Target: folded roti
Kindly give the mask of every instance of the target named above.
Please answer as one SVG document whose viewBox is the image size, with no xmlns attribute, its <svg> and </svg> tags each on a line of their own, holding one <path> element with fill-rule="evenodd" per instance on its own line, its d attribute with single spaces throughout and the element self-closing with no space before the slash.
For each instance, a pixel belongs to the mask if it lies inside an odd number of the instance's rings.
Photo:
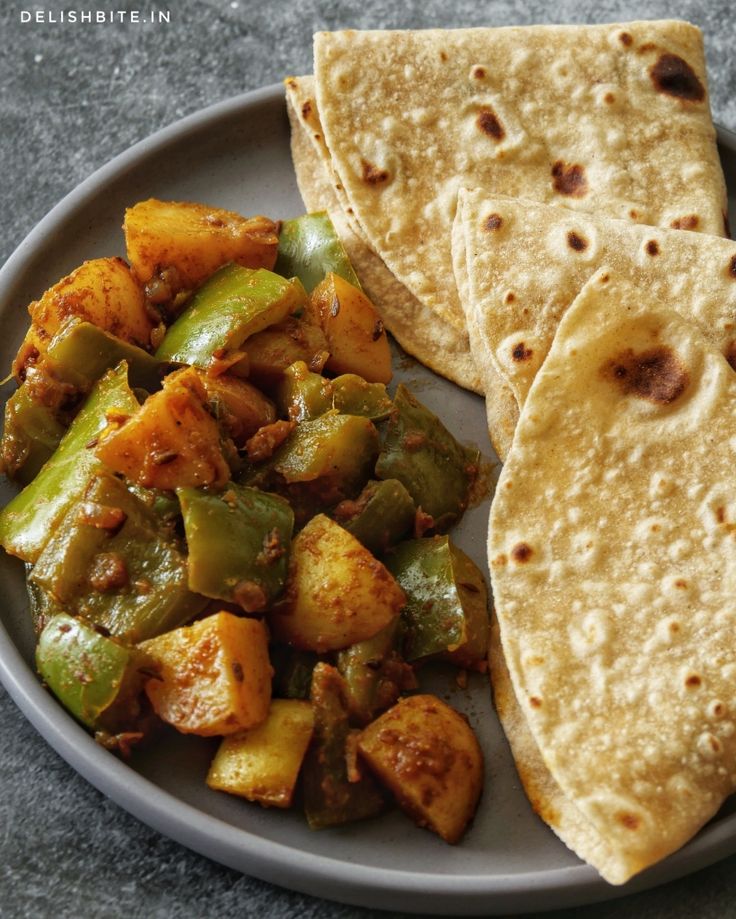
<svg viewBox="0 0 736 919">
<path fill-rule="evenodd" d="M 289 77 L 285 82 L 289 117 L 291 125 L 291 152 L 300 193 L 308 212 L 327 211 L 365 290 L 378 309 L 387 328 L 406 351 L 438 373 L 469 390 L 482 393 L 480 378 L 472 359 L 467 332 L 459 330 L 423 305 L 394 277 L 381 260 L 370 248 L 350 210 L 344 191 L 332 168 L 319 119 L 312 76 Z"/>
<path fill-rule="evenodd" d="M 462 299 L 480 371 L 488 377 L 484 380 L 492 439 L 502 459 L 508 452 L 519 412 L 565 311 L 588 279 L 604 264 L 670 303 L 682 315 L 693 322 L 736 365 L 736 242 L 704 234 L 644 226 L 476 190 L 460 190 L 453 239 L 456 270 L 467 275 Z"/>
<path fill-rule="evenodd" d="M 618 884 L 681 847 L 716 811 L 736 786 L 736 440 L 731 434 L 736 410 L 736 374 L 718 349 L 699 330 L 643 287 L 635 286 L 608 268 L 591 277 L 563 318 L 549 352 L 528 394 L 492 506 L 489 537 L 489 561 L 502 645 L 515 696 L 537 753 L 513 734 L 513 710 L 506 710 L 506 725 L 539 810 L 562 838 L 612 883 Z"/>
<path fill-rule="evenodd" d="M 462 330 L 465 320 L 454 285 L 450 241 L 458 188 L 473 187 L 647 224 L 679 227 L 723 235 L 726 206 L 725 187 L 709 108 L 702 37 L 697 27 L 678 21 L 651 21 L 612 25 L 542 26 L 458 30 L 321 32 L 315 35 L 315 70 L 317 105 L 332 164 L 349 206 L 371 247 L 417 299 Z"/>
</svg>

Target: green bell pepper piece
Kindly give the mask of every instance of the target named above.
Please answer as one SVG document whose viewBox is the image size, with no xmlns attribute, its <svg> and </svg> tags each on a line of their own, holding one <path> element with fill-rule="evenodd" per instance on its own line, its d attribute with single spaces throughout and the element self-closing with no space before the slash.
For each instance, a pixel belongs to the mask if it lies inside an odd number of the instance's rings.
<svg viewBox="0 0 736 919">
<path fill-rule="evenodd" d="M 93 388 L 87 400 L 62 439 L 57 449 L 32 482 L 10 501 L 0 514 L 0 543 L 9 553 L 34 564 L 62 517 L 79 501 L 93 471 L 103 468 L 92 449 L 97 437 L 107 424 L 107 412 L 116 411 L 132 414 L 140 405 L 127 384 L 127 365 L 122 363 L 112 371 L 108 371 Z"/>
<path fill-rule="evenodd" d="M 328 664 L 318 663 L 313 672 L 311 695 L 315 721 L 313 739 L 303 766 L 304 803 L 307 820 L 311 830 L 342 824 L 376 815 L 385 808 L 385 800 L 370 774 L 364 774 L 358 782 L 349 782 L 346 759 L 346 749 L 350 732 L 348 709 L 344 680 L 335 668 Z"/>
<path fill-rule="evenodd" d="M 464 667 L 476 667 L 485 661 L 488 647 L 489 627 L 487 591 L 483 575 L 468 556 L 452 543 L 447 535 L 413 540 L 401 543 L 386 557 L 385 564 L 406 594 L 407 602 L 401 614 L 406 628 L 404 651 L 407 660 L 412 661 L 432 656 L 443 656 Z"/>
<path fill-rule="evenodd" d="M 217 494 L 190 487 L 177 489 L 177 494 L 181 505 L 189 554 L 188 567 L 190 588 L 208 597 L 238 603 L 249 613 L 264 610 L 283 590 L 288 570 L 288 557 L 294 523 L 294 514 L 288 503 L 281 497 L 257 489 L 231 483 L 225 492 Z"/>
<path fill-rule="evenodd" d="M 23 383 L 10 398 L 6 404 L 4 426 L 0 448 L 3 470 L 8 477 L 18 480 L 23 485 L 30 483 L 58 447 L 66 430 L 53 409 L 35 400 L 27 383 Z"/>
<path fill-rule="evenodd" d="M 66 708 L 82 723 L 93 729 L 117 730 L 134 719 L 138 711 L 134 701 L 142 686 L 142 676 L 137 669 L 143 658 L 137 650 L 103 635 L 93 627 L 62 612 L 52 618 L 41 633 L 36 651 L 36 664 L 41 677 Z"/>
<path fill-rule="evenodd" d="M 303 288 L 265 269 L 250 269 L 231 263 L 222 267 L 194 294 L 184 311 L 168 330 L 155 355 L 159 361 L 175 361 L 206 369 L 212 361 L 238 349 L 248 337 L 285 318 L 306 302 Z"/>
<path fill-rule="evenodd" d="M 170 527 L 162 525 L 159 518 L 130 492 L 122 481 L 107 473 L 93 476 L 80 501 L 72 505 L 41 553 L 29 579 L 52 596 L 63 608 L 105 628 L 112 634 L 133 643 L 145 640 L 182 625 L 204 608 L 208 600 L 188 590 L 187 559 Z"/>
<path fill-rule="evenodd" d="M 273 688 L 274 697 L 309 700 L 314 667 L 321 661 L 321 657 L 314 652 L 296 649 L 286 645 L 273 645 L 270 651 L 271 662 L 274 669 Z"/>
<path fill-rule="evenodd" d="M 336 273 L 358 289 L 363 290 L 342 243 L 329 217 L 326 212 L 318 212 L 282 222 L 276 265 L 274 270 L 285 277 L 298 276 L 309 294 L 330 272 Z"/>
<path fill-rule="evenodd" d="M 124 360 L 128 363 L 130 385 L 152 392 L 160 388 L 163 373 L 166 369 L 160 361 L 142 349 L 118 338 L 91 323 L 73 319 L 66 322 L 49 343 L 45 359 L 55 377 L 86 392 L 107 370 L 116 366 Z"/>
<path fill-rule="evenodd" d="M 48 622 L 56 615 L 63 611 L 50 595 L 30 579 L 32 569 L 31 565 L 26 564 L 26 586 L 29 602 L 29 606 L 34 632 L 38 635 L 42 632 Z"/>
<path fill-rule="evenodd" d="M 403 623 L 398 615 L 395 620 L 371 638 L 353 645 L 339 652 L 337 656 L 337 667 L 345 682 L 347 702 L 352 719 L 365 726 L 380 712 L 387 709 L 396 702 L 402 691 L 416 686 L 412 668 L 403 661 L 400 652 L 403 635 Z"/>
<path fill-rule="evenodd" d="M 435 530 L 444 530 L 461 517 L 468 504 L 471 488 L 477 475 L 480 451 L 461 446 L 437 417 L 418 401 L 404 385 L 400 383 L 394 398 L 394 410 L 390 418 L 384 444 L 376 466 L 376 476 L 381 479 L 395 478 L 402 482 L 418 507 L 433 518 Z"/>
<path fill-rule="evenodd" d="M 356 374 L 344 374 L 330 380 L 310 371 L 305 361 L 297 361 L 286 369 L 276 393 L 277 402 L 282 413 L 299 422 L 315 418 L 333 409 L 343 414 L 366 417 L 374 421 L 379 421 L 388 417 L 393 407 L 393 403 L 382 383 L 369 383 Z"/>
<path fill-rule="evenodd" d="M 416 515 L 416 509 L 413 499 L 401 482 L 395 479 L 388 479 L 381 481 L 369 481 L 355 502 L 347 501 L 337 507 L 335 513 L 336 519 L 364 545 L 373 554 L 379 556 L 403 537 L 413 528 Z"/>
</svg>

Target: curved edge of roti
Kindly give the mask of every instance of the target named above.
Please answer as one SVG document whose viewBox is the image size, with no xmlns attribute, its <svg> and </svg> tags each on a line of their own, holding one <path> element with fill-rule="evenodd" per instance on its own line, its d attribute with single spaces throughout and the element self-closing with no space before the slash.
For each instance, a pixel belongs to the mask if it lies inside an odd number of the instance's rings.
<svg viewBox="0 0 736 919">
<path fill-rule="evenodd" d="M 471 290 L 470 275 L 467 259 L 462 211 L 462 199 L 458 198 L 458 210 L 452 225 L 452 251 L 454 276 L 459 295 L 465 314 L 471 353 L 480 377 L 482 389 L 485 395 L 486 414 L 490 439 L 498 458 L 503 462 L 508 454 L 518 418 L 518 406 L 512 390 L 501 376 L 487 347 L 487 341 L 481 332 L 475 307 L 477 301 Z"/>
<path fill-rule="evenodd" d="M 620 869 L 604 838 L 590 825 L 565 795 L 545 765 L 538 747 L 516 698 L 502 649 L 498 624 L 494 617 L 490 631 L 489 668 L 494 705 L 512 753 L 520 779 L 534 812 L 549 826 L 562 842 L 584 861 L 596 865 L 603 878 L 611 884 L 622 884 L 628 879 L 628 874 Z"/>
<path fill-rule="evenodd" d="M 415 297 L 461 329 L 463 315 L 452 284 L 450 233 L 458 187 L 472 186 L 652 225 L 676 225 L 714 234 L 724 233 L 725 188 L 710 111 L 702 34 L 697 27 L 681 20 L 650 21 L 594 25 L 557 25 L 439 30 L 317 32 L 313 43 L 318 108 L 334 168 L 371 247 Z"/>
<path fill-rule="evenodd" d="M 721 353 L 692 325 L 640 288 L 602 269 L 586 285 L 563 318 L 550 351 L 529 393 L 492 505 L 489 532 L 489 564 L 504 654 L 517 699 L 543 762 L 565 797 L 605 841 L 611 856 L 587 855 L 596 869 L 622 881 L 672 853 L 692 837 L 736 787 L 736 642 L 736 439 L 731 433 L 736 412 L 736 375 Z"/>
<path fill-rule="evenodd" d="M 368 246 L 355 219 L 347 214 L 340 200 L 340 182 L 331 170 L 329 155 L 323 139 L 315 97 L 313 77 L 291 77 L 285 81 L 287 93 L 287 106 L 291 127 L 291 147 L 298 188 L 308 211 L 326 210 L 368 295 L 379 311 L 387 327 L 403 349 L 434 371 L 461 386 L 482 395 L 482 383 L 471 354 L 467 333 L 460 332 L 418 301 L 390 272 L 381 260 Z"/>
<path fill-rule="evenodd" d="M 458 213 L 462 218 L 469 296 L 460 291 L 470 330 L 478 367 L 485 373 L 491 362 L 502 387 L 509 389 L 518 408 L 509 407 L 502 416 L 511 433 L 537 372 L 547 354 L 562 316 L 588 279 L 604 264 L 671 304 L 685 318 L 694 322 L 731 362 L 736 364 L 736 242 L 700 233 L 644 226 L 502 195 L 491 195 L 483 189 L 459 190 Z M 503 440 L 503 432 L 492 433 L 493 440 Z M 479 352 L 488 355 L 481 361 Z"/>
</svg>

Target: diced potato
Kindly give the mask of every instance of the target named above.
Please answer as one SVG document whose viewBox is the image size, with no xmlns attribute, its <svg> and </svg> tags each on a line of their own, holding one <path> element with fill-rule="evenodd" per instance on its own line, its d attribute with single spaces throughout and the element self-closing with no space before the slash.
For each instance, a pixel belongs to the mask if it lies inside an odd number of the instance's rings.
<svg viewBox="0 0 736 919">
<path fill-rule="evenodd" d="M 234 377 L 227 373 L 215 376 L 200 371 L 199 376 L 205 388 L 210 405 L 214 406 L 216 415 L 236 444 L 240 447 L 263 426 L 273 423 L 277 417 L 276 409 L 273 403 L 254 386 L 244 380 Z"/>
<path fill-rule="evenodd" d="M 241 796 L 264 805 L 285 808 L 291 806 L 294 791 L 301 766 L 313 733 L 314 717 L 311 702 L 293 699 L 277 699 L 272 701 L 267 719 L 259 726 L 245 732 L 231 735 L 223 740 L 213 761 L 206 780 L 210 788 Z"/>
<path fill-rule="evenodd" d="M 230 478 L 230 469 L 222 454 L 218 425 L 205 406 L 207 394 L 195 368 L 187 368 L 168 376 L 161 391 L 149 397 L 136 413 L 118 427 L 112 426 L 101 435 L 96 451 L 98 457 L 111 470 L 144 487 L 174 490 L 178 487 L 212 485 L 224 485 Z"/>
<path fill-rule="evenodd" d="M 311 292 L 309 304 L 309 315 L 317 317 L 326 336 L 330 355 L 326 365 L 329 371 L 336 374 L 355 373 L 369 382 L 389 383 L 392 377 L 390 347 L 382 320 L 368 297 L 337 274 L 331 273 Z"/>
<path fill-rule="evenodd" d="M 259 725 L 267 718 L 270 703 L 272 670 L 268 654 L 268 640 L 265 627 L 259 620 L 242 618 L 227 612 L 219 612 L 189 626 L 176 629 L 139 645 L 160 669 L 160 678 L 149 679 L 144 688 L 158 716 L 181 732 L 204 736 L 227 735 Z"/>
<path fill-rule="evenodd" d="M 102 258 L 86 262 L 47 290 L 40 299 L 29 306 L 32 323 L 13 363 L 13 371 L 18 377 L 28 361 L 45 352 L 52 337 L 70 317 L 75 316 L 140 347 L 148 349 L 154 325 L 145 308 L 143 291 L 125 262 L 119 258 Z"/>
<path fill-rule="evenodd" d="M 138 279 L 144 284 L 169 269 L 175 269 L 178 290 L 190 290 L 196 288 L 225 263 L 233 261 L 245 267 L 271 269 L 275 263 L 278 244 L 278 226 L 273 220 L 260 216 L 245 218 L 233 212 L 200 204 L 149 199 L 126 210 L 124 228 L 128 259 Z"/>
<path fill-rule="evenodd" d="M 292 543 L 289 573 L 285 601 L 272 611 L 271 622 L 278 638 L 299 648 L 321 652 L 341 649 L 371 637 L 393 620 L 405 603 L 404 593 L 384 566 L 349 533 L 328 517 L 320 514 L 310 520 Z"/>
<path fill-rule="evenodd" d="M 285 369 L 298 360 L 304 361 L 313 372 L 321 372 L 328 357 L 328 344 L 324 333 L 319 326 L 300 319 L 290 318 L 253 336 L 246 341 L 243 348 L 248 357 L 250 379 L 259 386 L 270 387 L 276 386 L 281 380 Z"/>
<path fill-rule="evenodd" d="M 433 695 L 415 695 L 403 699 L 364 729 L 358 741 L 359 752 L 370 768 L 391 790 L 400 806 L 422 826 L 428 827 L 449 843 L 458 842 L 475 811 L 482 787 L 483 777 L 483 756 L 474 732 L 463 716 Z"/>
</svg>

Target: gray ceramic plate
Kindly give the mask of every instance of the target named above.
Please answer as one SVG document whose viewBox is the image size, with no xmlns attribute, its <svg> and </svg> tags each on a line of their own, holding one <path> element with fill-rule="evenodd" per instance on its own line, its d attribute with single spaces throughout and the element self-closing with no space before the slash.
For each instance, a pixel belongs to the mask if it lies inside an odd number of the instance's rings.
<svg viewBox="0 0 736 919">
<path fill-rule="evenodd" d="M 22 565 L 3 555 L 0 564 L 4 601 L 0 615 L 0 678 L 21 709 L 57 752 L 94 785 L 135 816 L 178 841 L 229 866 L 289 888 L 360 905 L 425 913 L 488 914 L 545 909 L 589 902 L 649 887 L 692 871 L 736 851 L 736 816 L 728 806 L 684 849 L 623 888 L 611 888 L 567 850 L 531 812 L 491 706 L 485 678 L 475 675 L 466 691 L 459 690 L 450 671 L 431 674 L 431 688 L 466 712 L 480 736 L 486 758 L 486 789 L 474 824 L 459 845 L 451 848 L 396 813 L 341 829 L 310 833 L 299 813 L 270 811 L 206 789 L 204 780 L 214 743 L 169 733 L 160 746 L 125 763 L 96 745 L 40 685 L 32 670 L 33 637 L 27 614 Z M 125 253 L 120 225 L 125 207 L 150 196 L 206 202 L 244 212 L 289 218 L 303 211 L 291 168 L 286 117 L 281 86 L 273 86 L 211 107 L 164 130 L 136 146 L 93 175 L 64 200 L 31 232 L 0 273 L 0 321 L 4 330 L 0 366 L 7 368 L 27 326 L 26 304 L 86 258 Z M 400 375 L 462 440 L 487 443 L 482 399 L 464 392 L 408 360 L 400 360 Z M 479 564 L 484 564 L 487 505 L 468 512 L 456 537 Z M 721 149 L 727 178 L 736 189 L 736 136 L 721 131 Z M 7 501 L 11 492 L 5 485 L 0 500 Z"/>
</svg>

